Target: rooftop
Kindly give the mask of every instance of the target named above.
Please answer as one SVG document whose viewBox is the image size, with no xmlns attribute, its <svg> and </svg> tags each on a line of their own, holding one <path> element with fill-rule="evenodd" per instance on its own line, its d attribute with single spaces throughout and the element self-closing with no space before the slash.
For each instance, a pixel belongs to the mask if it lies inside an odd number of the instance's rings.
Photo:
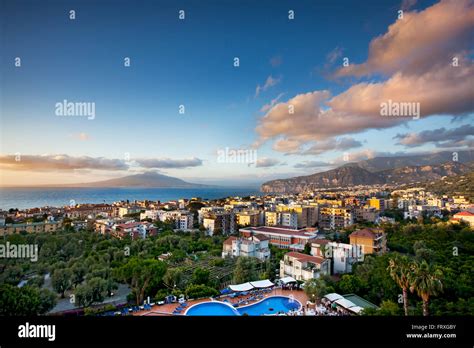
<svg viewBox="0 0 474 348">
<path fill-rule="evenodd" d="M 315 234 L 314 232 L 310 232 L 306 230 L 295 230 L 283 228 L 275 227 L 262 226 L 258 227 L 248 227 L 240 229 L 239 231 L 244 232 L 264 233 L 279 234 L 291 236 L 298 236 L 303 237 L 314 236 Z"/>
<path fill-rule="evenodd" d="M 383 232 L 382 230 L 378 229 L 365 228 L 363 229 L 352 232 L 349 237 L 360 237 L 371 238 L 375 239 L 377 236 L 377 234 L 379 234 Z"/>
<path fill-rule="evenodd" d="M 301 262 L 310 262 L 318 264 L 321 264 L 325 259 L 321 257 L 313 256 L 296 252 L 288 252 L 285 256 L 293 257 L 297 259 Z"/>
</svg>

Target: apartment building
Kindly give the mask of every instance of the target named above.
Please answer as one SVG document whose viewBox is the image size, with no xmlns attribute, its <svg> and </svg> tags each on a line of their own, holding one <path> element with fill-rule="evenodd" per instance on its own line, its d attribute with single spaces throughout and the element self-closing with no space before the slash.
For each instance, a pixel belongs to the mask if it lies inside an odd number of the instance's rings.
<svg viewBox="0 0 474 348">
<path fill-rule="evenodd" d="M 309 243 L 317 237 L 317 230 L 313 229 L 312 230 L 308 229 L 296 230 L 277 227 L 259 226 L 261 227 L 253 227 L 241 228 L 239 231 L 241 236 L 246 237 L 250 237 L 253 235 L 261 234 L 269 238 L 270 244 L 282 249 L 298 250 L 302 251 L 307 243 Z"/>
<path fill-rule="evenodd" d="M 198 212 L 198 220 L 199 224 L 203 224 L 204 218 L 210 215 L 218 213 L 223 213 L 225 212 L 225 208 L 223 207 L 218 207 L 212 206 L 214 207 L 202 207 Z"/>
<path fill-rule="evenodd" d="M 96 204 L 94 205 L 82 205 L 71 207 L 66 207 L 64 210 L 64 215 L 71 219 L 78 219 L 95 218 L 98 216 L 107 217 L 113 215 L 114 207 L 110 205 L 104 204 Z"/>
<path fill-rule="evenodd" d="M 62 229 L 63 225 L 62 221 L 47 221 L 43 222 L 28 223 L 10 224 L 6 224 L 0 227 L 0 231 L 2 236 L 23 232 L 32 233 L 43 233 L 54 232 Z"/>
<path fill-rule="evenodd" d="M 385 208 L 385 200 L 380 198 L 373 197 L 367 200 L 367 204 L 368 206 L 376 209 L 376 210 L 383 211 Z"/>
<path fill-rule="evenodd" d="M 257 210 L 252 210 L 248 211 L 249 210 L 235 213 L 236 219 L 236 223 L 241 226 L 260 226 L 261 224 L 261 212 Z"/>
<path fill-rule="evenodd" d="M 183 211 L 175 221 L 175 225 L 176 229 L 183 230 L 185 230 L 184 231 L 193 229 L 194 221 L 194 217 L 193 213 L 189 212 L 185 212 Z"/>
<path fill-rule="evenodd" d="M 374 207 L 359 207 L 352 210 L 354 211 L 355 221 L 358 222 L 365 222 L 363 221 L 371 222 L 375 222 L 378 218 L 381 212 Z"/>
<path fill-rule="evenodd" d="M 156 235 L 157 230 L 155 226 L 151 223 L 147 222 L 128 222 L 130 223 L 117 224 L 112 226 L 112 228 L 110 232 L 112 236 L 117 238 L 122 239 L 129 236 L 134 240 L 140 238 L 144 239 L 148 236 Z"/>
<path fill-rule="evenodd" d="M 125 216 L 126 215 L 140 213 L 142 209 L 141 207 L 137 206 L 129 206 L 127 207 L 119 207 L 118 210 L 118 216 L 121 218 Z"/>
<path fill-rule="evenodd" d="M 280 224 L 280 213 L 279 213 L 275 211 L 266 211 L 264 212 L 265 220 L 265 226 L 276 226 Z"/>
<path fill-rule="evenodd" d="M 351 225 L 355 222 L 354 221 L 352 210 L 350 208 L 334 207 L 319 207 L 319 225 L 320 229 L 327 230 L 333 230 L 342 229 Z"/>
<path fill-rule="evenodd" d="M 297 222 L 296 224 L 296 228 L 312 227 L 316 224 L 318 217 L 318 206 L 303 205 L 295 204 L 288 205 L 284 204 L 280 204 L 276 206 L 276 211 L 282 213 L 296 213 Z M 281 224 L 284 226 L 290 227 L 289 223 L 293 223 L 293 216 L 287 215 L 281 217 Z"/>
<path fill-rule="evenodd" d="M 340 274 L 352 272 L 352 267 L 354 263 L 363 260 L 362 246 L 335 242 L 324 239 L 317 239 L 311 243 L 311 255 L 325 258 L 330 260 L 331 265 L 330 270 L 330 274 Z"/>
<path fill-rule="evenodd" d="M 350 243 L 352 245 L 361 246 L 363 255 L 372 254 L 381 254 L 386 252 L 386 236 L 383 230 L 379 228 L 366 228 L 359 230 L 355 231 L 349 235 Z"/>
<path fill-rule="evenodd" d="M 304 254 L 297 252 L 288 252 L 280 262 L 280 278 L 288 277 L 292 277 L 297 280 L 305 281 L 318 278 L 322 275 L 330 274 L 330 261 L 321 257 Z"/>
<path fill-rule="evenodd" d="M 233 236 L 224 241 L 223 246 L 222 258 L 229 257 L 255 257 L 262 261 L 270 259 L 269 238 L 263 235 L 258 234 L 247 238 L 240 238 Z"/>
<path fill-rule="evenodd" d="M 234 233 L 236 228 L 235 219 L 235 215 L 231 212 L 225 212 L 221 213 L 214 213 L 210 214 L 203 218 L 203 225 L 206 229 L 207 235 L 222 234 L 226 235 Z"/>
</svg>

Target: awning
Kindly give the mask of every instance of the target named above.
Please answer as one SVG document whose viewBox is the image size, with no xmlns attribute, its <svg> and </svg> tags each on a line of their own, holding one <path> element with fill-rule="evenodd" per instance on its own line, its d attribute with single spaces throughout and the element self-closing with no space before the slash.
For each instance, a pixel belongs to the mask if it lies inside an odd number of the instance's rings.
<svg viewBox="0 0 474 348">
<path fill-rule="evenodd" d="M 265 288 L 269 287 L 274 286 L 274 283 L 267 279 L 268 280 L 263 280 L 251 282 L 249 283 L 256 288 Z"/>
<path fill-rule="evenodd" d="M 249 282 L 245 283 L 244 283 L 236 285 L 229 285 L 229 287 L 232 291 L 239 292 L 248 291 L 254 288 L 252 284 Z"/>
<path fill-rule="evenodd" d="M 297 282 L 297 280 L 292 277 L 288 277 L 290 276 L 282 278 L 280 280 L 283 284 L 287 284 L 293 282 Z"/>
<path fill-rule="evenodd" d="M 330 301 L 333 302 L 337 300 L 344 299 L 342 296 L 336 293 L 329 293 L 331 294 L 327 294 L 323 297 L 326 298 Z"/>
<path fill-rule="evenodd" d="M 341 299 L 337 300 L 336 299 L 335 303 L 346 309 L 348 309 L 352 307 L 357 307 L 354 303 L 344 298 Z"/>
</svg>

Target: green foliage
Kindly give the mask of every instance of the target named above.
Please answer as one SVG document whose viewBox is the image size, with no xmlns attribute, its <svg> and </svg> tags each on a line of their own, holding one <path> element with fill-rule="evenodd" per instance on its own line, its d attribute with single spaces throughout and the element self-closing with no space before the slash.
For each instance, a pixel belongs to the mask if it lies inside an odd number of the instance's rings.
<svg viewBox="0 0 474 348">
<path fill-rule="evenodd" d="M 211 287 L 205 285 L 201 285 L 191 284 L 186 289 L 185 293 L 188 298 L 196 299 L 199 298 L 215 296 L 219 295 L 219 291 Z"/>
<path fill-rule="evenodd" d="M 0 287 L 0 315 L 11 316 L 20 316 L 39 315 L 44 314 L 53 308 L 56 302 L 56 296 L 50 291 L 45 289 L 41 290 L 37 288 L 26 286 L 20 288 L 7 284 L 2 284 Z"/>
<path fill-rule="evenodd" d="M 384 300 L 378 309 L 371 308 L 367 308 L 363 310 L 362 315 L 369 316 L 396 316 L 401 315 L 401 310 L 397 303 L 394 302 L 390 300 Z"/>
<path fill-rule="evenodd" d="M 72 281 L 73 275 L 72 271 L 69 269 L 56 269 L 53 274 L 51 279 L 53 288 L 57 291 L 56 292 L 60 293 L 62 298 L 64 298 L 64 295 L 67 290 L 71 289 L 72 285 Z"/>
<path fill-rule="evenodd" d="M 319 301 L 322 297 L 328 293 L 332 292 L 334 290 L 330 287 L 329 287 L 324 279 L 319 278 L 317 279 L 312 279 L 306 282 L 305 281 L 304 291 L 308 297 L 312 302 Z"/>
<path fill-rule="evenodd" d="M 257 269 L 258 259 L 251 257 L 239 257 L 236 264 L 235 269 L 233 273 L 233 283 L 237 284 L 257 280 L 258 278 Z"/>
<path fill-rule="evenodd" d="M 85 284 L 77 286 L 75 291 L 76 299 L 76 306 L 87 307 L 91 306 L 94 303 L 99 303 L 103 301 L 108 292 L 108 282 L 101 278 L 96 277 L 91 279 Z"/>
<path fill-rule="evenodd" d="M 408 314 L 459 315 L 473 312 L 468 306 L 474 296 L 474 237 L 472 230 L 464 225 L 429 220 L 422 223 L 409 223 L 389 225 L 384 226 L 388 239 L 388 246 L 391 252 L 381 256 L 366 256 L 364 262 L 355 265 L 352 274 L 343 276 L 336 286 L 336 291 L 343 293 L 354 292 L 372 302 L 381 305 L 382 301 L 391 301 L 397 303 L 400 296 L 403 292 L 403 288 L 409 285 L 406 297 Z M 392 251 L 399 251 L 401 255 Z"/>
<path fill-rule="evenodd" d="M 192 279 L 192 283 L 198 285 L 208 285 L 209 283 L 209 278 L 210 274 L 209 270 L 200 268 L 196 268 L 194 271 Z"/>
<path fill-rule="evenodd" d="M 304 254 L 311 255 L 311 245 L 310 243 L 306 243 L 303 251 Z"/>
<path fill-rule="evenodd" d="M 168 268 L 163 278 L 163 281 L 166 286 L 172 289 L 175 287 L 182 288 L 183 284 L 183 273 L 181 269 L 179 268 Z"/>
<path fill-rule="evenodd" d="M 358 293 L 367 286 L 362 280 L 359 276 L 351 274 L 346 274 L 341 277 L 341 279 L 337 284 L 338 292 L 345 294 L 354 293 Z"/>
<path fill-rule="evenodd" d="M 130 259 L 128 263 L 116 270 L 116 277 L 127 283 L 135 294 L 136 304 L 141 304 L 144 300 L 147 294 L 147 290 L 161 283 L 163 277 L 166 272 L 166 264 L 161 261 L 150 259 L 143 259 L 135 257 Z"/>
</svg>

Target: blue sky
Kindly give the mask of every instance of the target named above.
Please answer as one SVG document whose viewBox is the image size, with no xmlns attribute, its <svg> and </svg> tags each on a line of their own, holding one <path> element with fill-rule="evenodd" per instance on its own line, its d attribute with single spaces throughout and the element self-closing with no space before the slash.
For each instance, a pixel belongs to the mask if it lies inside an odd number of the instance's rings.
<svg viewBox="0 0 474 348">
<path fill-rule="evenodd" d="M 17 153 L 30 160 L 63 154 L 73 158 L 89 158 L 88 164 L 64 170 L 61 165 L 24 165 L 20 171 L 4 159 L 3 184 L 93 181 L 152 169 L 188 180 L 231 184 L 256 183 L 273 178 L 307 174 L 326 168 L 294 168 L 296 164 L 306 161 L 322 161 L 334 164 L 344 151 L 326 151 L 317 155 L 304 155 L 275 150 L 273 143 L 284 133 L 272 134 L 257 150 L 263 166 L 216 163 L 216 151 L 223 148 L 248 149 L 260 138 L 257 127 L 266 113 L 260 109 L 279 96 L 278 102 L 284 103 L 301 94 L 327 89 L 335 97 L 361 81 L 359 77 L 335 78 L 332 73 L 341 67 L 342 57 L 350 57 L 350 61 L 359 64 L 367 60 L 371 41 L 387 32 L 387 28 L 397 20 L 397 12 L 403 5 L 400 1 L 329 1 L 24 1 L 2 1 L 4 29 L 1 54 L 2 130 L 1 152 L 5 157 Z M 469 106 L 454 123 L 452 114 L 402 123 L 386 128 L 347 132 L 351 138 L 362 145 L 348 151 L 370 150 L 379 153 L 410 152 L 412 148 L 396 144 L 395 135 L 440 128 L 453 129 L 473 120 Z M 95 168 L 93 158 L 122 159 L 128 152 L 132 159 L 199 159 L 199 165 L 186 166 L 172 165 L 150 168 L 133 165 L 127 170 Z M 97 116 L 92 120 L 82 117 L 59 118 L 55 114 L 55 104 L 63 100 L 95 102 Z M 421 12 L 437 1 L 419 1 L 405 11 Z M 376 72 L 365 77 L 366 83 L 383 81 L 391 77 Z M 415 151 L 428 151 L 435 148 L 431 142 L 415 147 Z M 123 67 L 123 57 L 131 57 L 131 67 Z M 185 21 L 177 19 L 180 8 L 186 11 Z M 21 57 L 22 67 L 14 67 L 14 57 Z M 288 20 L 288 10 L 295 10 L 295 20 Z M 70 9 L 76 10 L 76 20 L 69 20 Z M 184 115 L 177 112 L 181 103 L 187 108 Z M 233 66 L 234 57 L 241 59 L 239 68 Z M 269 76 L 275 82 L 264 88 Z M 345 134 L 330 135 L 335 139 Z M 263 87 L 257 95 L 257 86 Z"/>
</svg>

